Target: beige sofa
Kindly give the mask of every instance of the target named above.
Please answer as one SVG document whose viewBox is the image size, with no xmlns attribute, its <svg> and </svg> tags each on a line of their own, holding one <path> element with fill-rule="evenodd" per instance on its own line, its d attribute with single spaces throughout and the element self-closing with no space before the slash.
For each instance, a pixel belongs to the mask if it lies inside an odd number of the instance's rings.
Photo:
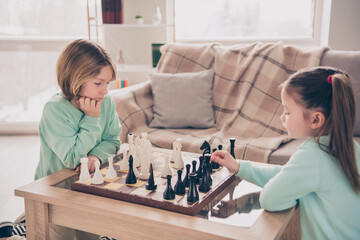
<svg viewBox="0 0 360 240">
<path fill-rule="evenodd" d="M 156 69 L 157 73 L 149 77 L 149 81 L 122 89 L 109 91 L 115 102 L 118 115 L 122 125 L 121 142 L 127 142 L 127 133 L 139 135 L 143 132 L 147 132 L 149 138 L 154 146 L 171 149 L 175 139 L 182 138 L 182 151 L 201 152 L 200 147 L 204 139 L 210 143 L 212 148 L 216 148 L 219 144 L 223 145 L 225 150 L 229 150 L 229 138 L 236 138 L 235 154 L 237 158 L 276 164 L 283 164 L 287 162 L 291 154 L 295 152 L 302 139 L 293 140 L 288 137 L 279 118 L 282 112 L 280 96 L 278 85 L 299 69 L 321 65 L 341 68 L 349 73 L 353 80 L 357 106 L 360 104 L 360 52 L 347 52 L 331 50 L 325 47 L 311 48 L 303 48 L 275 43 L 270 44 L 255 43 L 246 45 L 236 45 L 228 47 L 217 44 L 201 44 L 197 45 L 181 44 L 168 44 L 162 47 L 162 56 Z M 171 106 L 172 101 L 194 90 L 191 85 L 181 85 L 181 73 L 196 73 L 212 69 L 214 73 L 211 83 L 211 108 L 214 118 L 214 126 L 193 127 L 198 125 L 196 114 L 180 114 L 187 112 L 202 99 L 194 101 L 184 106 L 177 100 L 176 112 L 171 112 L 172 117 L 181 119 L 184 115 L 193 117 L 188 124 L 183 118 L 173 126 L 154 124 L 156 118 L 167 117 L 168 112 L 161 112 L 163 107 Z M 355 136 L 360 136 L 360 113 L 357 111 Z M 206 93 L 195 92 L 194 99 Z M 170 94 L 165 100 L 161 100 L 165 92 Z M 183 97 L 183 101 L 188 102 L 188 97 Z M 190 127 L 181 127 L 184 122 Z M 190 81 L 197 81 L 198 75 Z M 187 90 L 182 89 L 181 86 L 187 86 Z M 169 86 L 167 81 L 172 81 Z M 172 93 L 169 88 L 174 88 Z"/>
</svg>

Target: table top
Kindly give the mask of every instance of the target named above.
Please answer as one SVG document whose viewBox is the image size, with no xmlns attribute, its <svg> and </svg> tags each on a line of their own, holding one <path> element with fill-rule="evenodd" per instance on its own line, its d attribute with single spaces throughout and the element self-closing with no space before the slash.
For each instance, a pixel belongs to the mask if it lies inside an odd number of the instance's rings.
<svg viewBox="0 0 360 240">
<path fill-rule="evenodd" d="M 19 188 L 15 190 L 15 195 L 29 200 L 47 204 L 49 209 L 49 222 L 116 238 L 126 235 L 128 239 L 142 239 L 145 233 L 148 239 L 159 239 L 159 233 L 167 232 L 167 237 L 174 239 L 183 239 L 189 237 L 193 239 L 236 239 L 240 237 L 244 239 L 279 239 L 295 212 L 295 207 L 284 211 L 272 213 L 260 209 L 258 202 L 259 188 L 238 178 L 215 198 L 220 203 L 213 202 L 196 216 L 190 216 L 174 212 L 108 198 L 70 190 L 59 186 L 78 179 L 78 173 L 68 169 L 65 169 Z"/>
</svg>

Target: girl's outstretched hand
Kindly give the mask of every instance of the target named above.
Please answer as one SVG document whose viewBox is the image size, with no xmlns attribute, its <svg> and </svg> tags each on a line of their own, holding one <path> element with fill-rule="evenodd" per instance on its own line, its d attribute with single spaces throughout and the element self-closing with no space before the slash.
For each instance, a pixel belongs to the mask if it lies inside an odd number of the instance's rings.
<svg viewBox="0 0 360 240">
<path fill-rule="evenodd" d="M 240 165 L 228 152 L 224 151 L 217 151 L 213 153 L 210 160 L 215 162 L 221 165 L 226 167 L 229 171 L 233 173 L 237 173 L 240 167 Z"/>
</svg>

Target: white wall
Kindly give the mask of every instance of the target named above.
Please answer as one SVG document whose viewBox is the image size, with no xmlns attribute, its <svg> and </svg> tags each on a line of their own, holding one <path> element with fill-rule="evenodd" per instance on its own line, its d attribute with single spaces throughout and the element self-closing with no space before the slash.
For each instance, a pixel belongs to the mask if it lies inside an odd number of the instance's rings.
<svg viewBox="0 0 360 240">
<path fill-rule="evenodd" d="M 330 24 L 329 39 L 328 43 L 331 48 L 335 50 L 360 50 L 360 0 L 332 0 L 331 15 Z"/>
</svg>

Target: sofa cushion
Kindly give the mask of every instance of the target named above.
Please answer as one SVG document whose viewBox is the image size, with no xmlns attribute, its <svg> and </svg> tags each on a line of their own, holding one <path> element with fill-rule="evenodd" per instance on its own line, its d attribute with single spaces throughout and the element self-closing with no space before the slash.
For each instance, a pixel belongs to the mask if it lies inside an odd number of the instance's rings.
<svg viewBox="0 0 360 240">
<path fill-rule="evenodd" d="M 214 126 L 214 115 L 212 105 L 212 89 L 214 74 L 214 70 L 205 70 L 205 71 L 186 73 L 179 73 L 175 74 L 165 73 L 156 73 L 150 74 L 151 85 L 154 101 L 154 105 L 153 109 L 154 113 L 154 117 L 150 123 L 150 127 L 163 128 L 184 128 L 188 127 L 197 128 L 209 128 Z"/>
<path fill-rule="evenodd" d="M 324 53 L 320 63 L 321 66 L 329 66 L 337 68 L 343 70 L 349 74 L 352 81 L 353 91 L 354 91 L 355 103 L 358 109 L 360 105 L 360 70 L 359 66 L 360 58 L 360 51 L 343 51 L 329 50 Z M 360 111 L 356 111 L 355 121 L 354 136 L 360 136 Z"/>
</svg>

